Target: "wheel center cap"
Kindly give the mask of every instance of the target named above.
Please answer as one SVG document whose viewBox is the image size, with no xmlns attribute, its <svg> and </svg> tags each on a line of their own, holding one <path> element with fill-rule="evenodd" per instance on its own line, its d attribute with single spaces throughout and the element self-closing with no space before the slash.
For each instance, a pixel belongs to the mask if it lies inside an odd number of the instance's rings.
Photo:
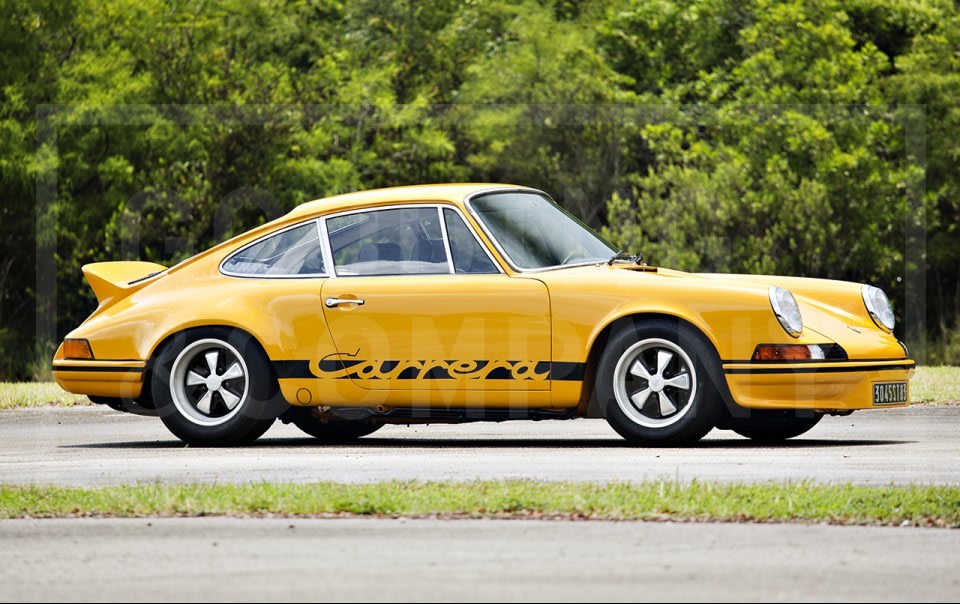
<svg viewBox="0 0 960 604">
<path fill-rule="evenodd" d="M 653 375 L 649 380 L 649 386 L 653 391 L 658 393 L 662 391 L 665 385 L 664 378 L 659 375 Z"/>
<path fill-rule="evenodd" d="M 212 375 L 206 379 L 206 386 L 208 390 L 215 391 L 219 390 L 221 386 L 222 380 L 220 376 Z"/>
</svg>

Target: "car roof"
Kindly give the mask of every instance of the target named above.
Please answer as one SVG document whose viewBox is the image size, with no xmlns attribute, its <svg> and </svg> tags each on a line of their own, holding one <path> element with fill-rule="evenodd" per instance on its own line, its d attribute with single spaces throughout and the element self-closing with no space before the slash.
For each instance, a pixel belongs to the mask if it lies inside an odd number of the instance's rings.
<svg viewBox="0 0 960 604">
<path fill-rule="evenodd" d="M 457 183 L 453 184 L 436 184 L 405 186 L 352 192 L 302 203 L 283 218 L 295 218 L 344 211 L 382 204 L 388 204 L 410 202 L 427 202 L 445 201 L 460 205 L 467 196 L 478 192 L 502 189 L 532 189 L 516 185 L 488 183 Z"/>
<path fill-rule="evenodd" d="M 290 224 L 317 216 L 356 209 L 401 203 L 424 202 L 449 202 L 461 208 L 466 196 L 483 191 L 514 190 L 538 191 L 529 187 L 507 184 L 485 183 L 455 183 L 406 186 L 359 191 L 320 199 L 302 203 L 287 214 L 243 233 L 185 260 L 169 269 L 168 273 L 178 272 L 206 257 L 231 252 L 241 246 Z"/>
</svg>

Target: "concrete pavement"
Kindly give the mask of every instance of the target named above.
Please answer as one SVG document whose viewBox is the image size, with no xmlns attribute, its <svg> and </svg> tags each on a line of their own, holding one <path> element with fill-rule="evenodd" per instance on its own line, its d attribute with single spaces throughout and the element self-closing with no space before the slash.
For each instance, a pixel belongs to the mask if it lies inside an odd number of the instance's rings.
<svg viewBox="0 0 960 604">
<path fill-rule="evenodd" d="M 900 601 L 957 600 L 960 596 L 960 531 L 871 527 L 550 521 L 337 519 L 332 520 L 203 518 L 199 519 L 97 519 L 0 521 L 0 601 L 355 601 L 659 601 Z"/>
<path fill-rule="evenodd" d="M 682 449 L 641 449 L 630 447 L 601 420 L 484 423 L 460 425 L 389 426 L 350 445 L 325 445 L 279 422 L 253 446 L 220 450 L 189 448 L 173 437 L 157 418 L 135 416 L 93 407 L 8 410 L 0 413 L 0 483 L 33 483 L 89 486 L 159 481 L 164 482 L 333 481 L 519 479 L 594 481 L 670 478 L 730 481 L 813 480 L 881 485 L 912 482 L 960 484 L 960 407 L 919 406 L 900 410 L 862 411 L 847 417 L 827 417 L 807 435 L 776 446 L 761 446 L 727 431 L 713 431 L 699 446 Z"/>
</svg>

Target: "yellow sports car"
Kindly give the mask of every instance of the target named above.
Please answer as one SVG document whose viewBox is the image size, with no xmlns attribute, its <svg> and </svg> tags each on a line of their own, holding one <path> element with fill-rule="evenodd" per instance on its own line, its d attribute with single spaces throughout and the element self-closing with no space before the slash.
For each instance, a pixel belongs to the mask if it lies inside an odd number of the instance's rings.
<svg viewBox="0 0 960 604">
<path fill-rule="evenodd" d="M 800 436 L 825 415 L 908 405 L 913 366 L 905 348 L 892 334 L 895 317 L 885 294 L 875 287 L 839 281 L 774 276 L 690 274 L 648 265 L 618 251 L 536 189 L 488 183 L 404 187 L 353 193 L 305 203 L 288 214 L 169 268 L 146 262 L 104 262 L 82 267 L 100 303 L 95 312 L 63 341 L 52 363 L 57 382 L 65 389 L 120 410 L 157 415 L 178 438 L 196 445 L 231 445 L 252 442 L 279 418 L 320 439 L 341 440 L 364 436 L 387 424 L 556 419 L 603 417 L 630 443 L 667 446 L 693 443 L 715 427 L 764 441 Z"/>
</svg>

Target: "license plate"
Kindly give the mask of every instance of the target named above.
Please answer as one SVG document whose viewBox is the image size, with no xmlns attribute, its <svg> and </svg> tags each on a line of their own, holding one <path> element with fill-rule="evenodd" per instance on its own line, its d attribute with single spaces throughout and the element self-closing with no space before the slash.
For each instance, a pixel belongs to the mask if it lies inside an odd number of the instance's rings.
<svg viewBox="0 0 960 604">
<path fill-rule="evenodd" d="M 898 382 L 882 382 L 873 384 L 873 405 L 886 405 L 903 404 L 908 403 L 908 383 L 904 381 Z"/>
</svg>

